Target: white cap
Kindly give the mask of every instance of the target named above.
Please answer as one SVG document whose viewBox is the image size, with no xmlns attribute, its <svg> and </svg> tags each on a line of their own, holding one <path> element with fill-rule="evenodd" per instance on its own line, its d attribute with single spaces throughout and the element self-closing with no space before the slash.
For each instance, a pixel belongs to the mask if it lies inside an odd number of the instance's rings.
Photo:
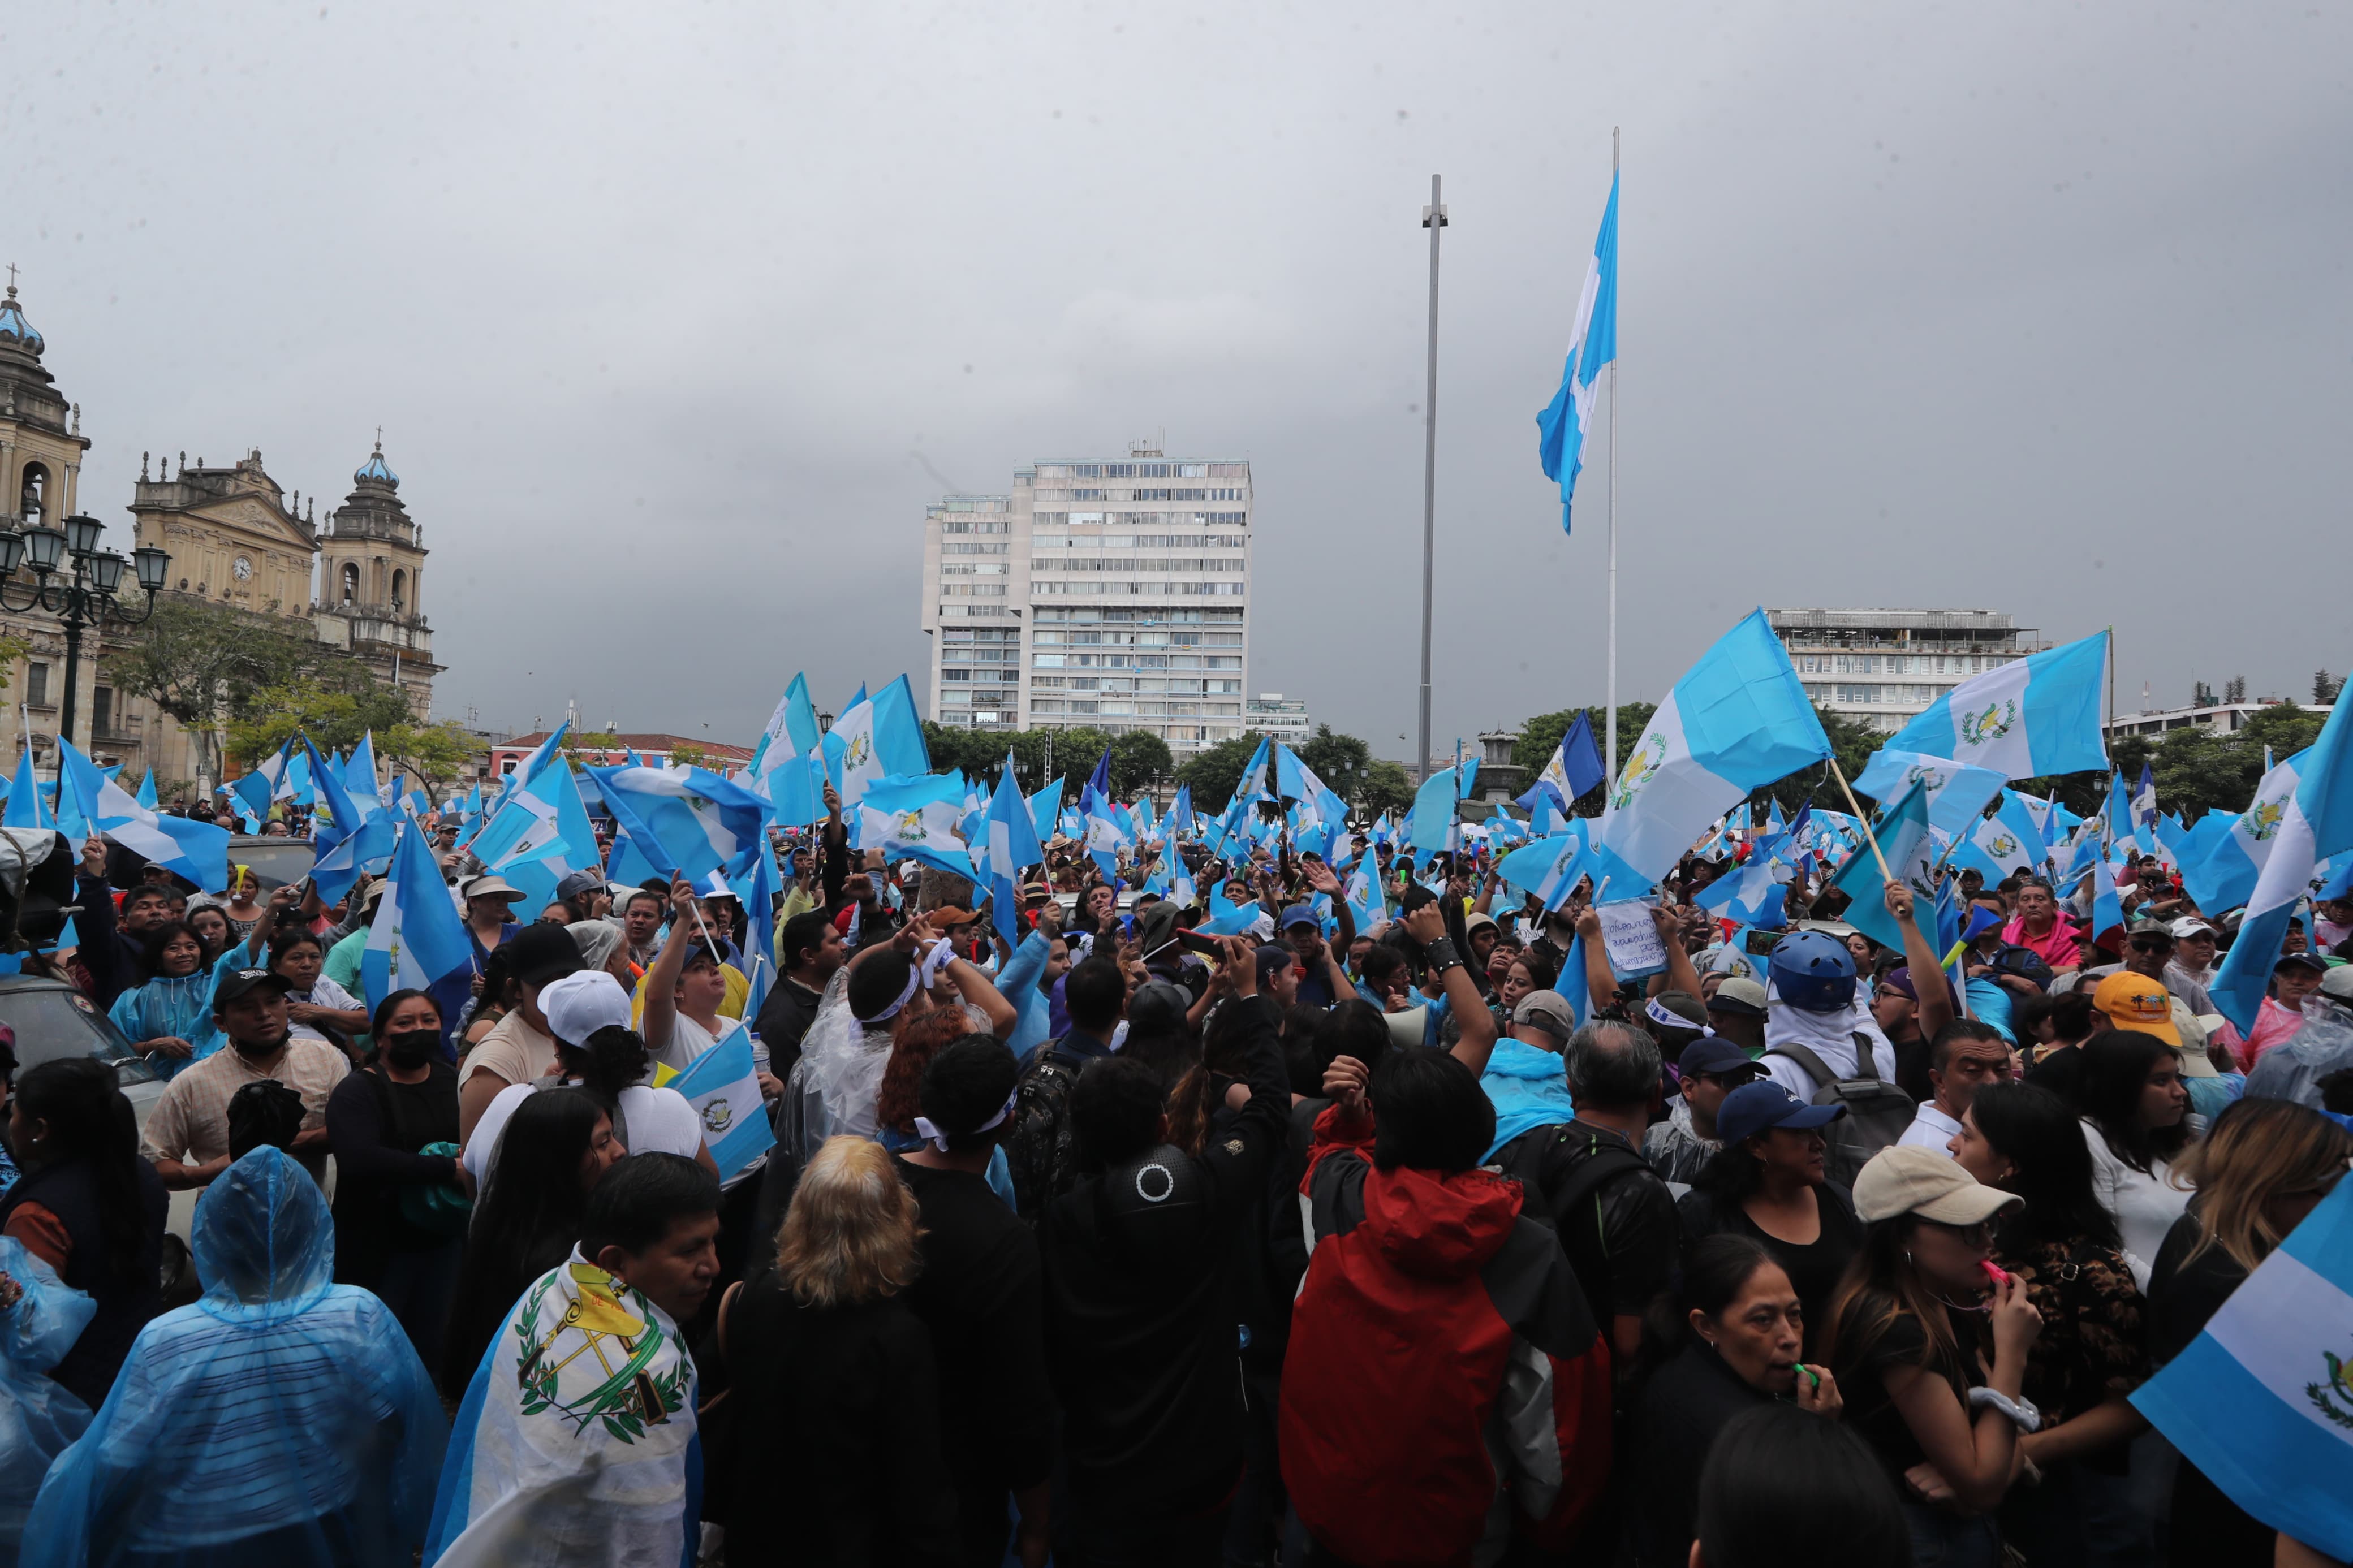
<svg viewBox="0 0 2353 1568">
<path fill-rule="evenodd" d="M 2211 924 L 2195 916 L 2181 916 L 2172 921 L 2169 930 L 2171 935 L 2179 942 L 2201 932 L 2211 935 L 2219 934 Z"/>
<path fill-rule="evenodd" d="M 554 980 L 542 988 L 537 998 L 553 1037 L 562 1044 L 580 1047 L 598 1029 L 609 1026 L 630 1027 L 631 1009 L 629 994 L 607 970 L 583 970 Z"/>
</svg>

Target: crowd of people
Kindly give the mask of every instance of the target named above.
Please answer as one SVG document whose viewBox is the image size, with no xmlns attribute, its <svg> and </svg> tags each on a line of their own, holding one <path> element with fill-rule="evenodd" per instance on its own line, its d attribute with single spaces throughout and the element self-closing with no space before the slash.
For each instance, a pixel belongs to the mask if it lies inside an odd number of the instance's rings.
<svg viewBox="0 0 2353 1568">
<path fill-rule="evenodd" d="M 135 1060 L 1 1046 L 0 1562 L 78 1563 L 826 1564 L 1574 1564 L 2134 1565 L 2271 1563 L 2276 1535 L 2151 1430 L 2128 1396 L 2189 1342 L 2353 1163 L 2353 907 L 2324 902 L 2291 927 L 2253 1030 L 2220 1020 L 2205 988 L 2237 929 L 2149 861 L 2105 933 L 2038 878 L 1959 879 L 1978 931 L 1955 963 L 1930 950 L 1903 881 L 1877 889 L 1906 942 L 1891 951 L 1845 921 L 1846 894 L 1800 872 L 1781 930 L 1738 930 L 1697 902 L 1737 857 L 1688 855 L 1649 905 L 1656 972 L 1620 975 L 1589 884 L 1552 907 L 1506 889 L 1491 854 L 1352 842 L 1382 882 L 1382 920 L 1358 931 L 1337 868 L 1280 838 L 1220 862 L 1195 842 L 1102 856 L 1059 838 L 1018 880 L 1018 919 L 1000 921 L 969 880 L 854 849 L 831 793 L 821 826 L 777 837 L 785 891 L 756 910 L 681 879 L 623 887 L 582 871 L 538 903 L 438 836 L 472 962 L 437 984 L 363 998 L 359 963 L 383 883 L 325 904 L 307 883 L 206 899 L 90 841 L 79 864 L 78 947 L 42 961 L 113 1022 Z M 691 1102 L 670 1084 L 741 1034 L 751 1046 L 761 1105 Z M 1155 860 L 1262 912 L 1240 931 L 1142 889 Z M 765 1155 L 723 1167 L 713 1150 L 741 1116 L 770 1120 Z"/>
</svg>

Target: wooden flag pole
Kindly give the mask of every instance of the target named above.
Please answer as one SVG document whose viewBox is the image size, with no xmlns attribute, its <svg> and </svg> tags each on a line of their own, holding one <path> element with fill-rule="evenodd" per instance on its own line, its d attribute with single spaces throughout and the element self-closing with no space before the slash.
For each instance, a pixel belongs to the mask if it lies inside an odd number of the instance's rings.
<svg viewBox="0 0 2353 1568">
<path fill-rule="evenodd" d="M 1885 880 L 1894 879 L 1880 845 L 1846 778 L 1832 755 L 1828 761 L 1831 771 L 1839 783 L 1851 808 L 1862 827 Z"/>
</svg>

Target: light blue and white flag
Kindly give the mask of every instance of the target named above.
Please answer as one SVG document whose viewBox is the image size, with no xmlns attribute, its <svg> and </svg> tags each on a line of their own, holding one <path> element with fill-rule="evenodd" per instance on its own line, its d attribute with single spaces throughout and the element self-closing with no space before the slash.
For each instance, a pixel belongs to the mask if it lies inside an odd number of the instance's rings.
<svg viewBox="0 0 2353 1568">
<path fill-rule="evenodd" d="M 470 852 L 483 863 L 487 872 L 504 876 L 508 870 L 569 849 L 559 822 L 554 787 L 567 769 L 548 771 L 510 797 L 469 845 Z M 594 856 L 593 838 L 587 855 Z"/>
<path fill-rule="evenodd" d="M 657 1087 L 668 1087 L 685 1098 L 702 1125 L 704 1141 L 723 1182 L 733 1177 L 776 1144 L 770 1118 L 765 1114 L 748 1032 L 739 1026 L 671 1079 L 657 1078 Z"/>
<path fill-rule="evenodd" d="M 1936 699 L 1886 743 L 1889 750 L 1914 752 L 1997 771 L 2012 780 L 2108 767 L 2101 733 L 2102 697 L 2106 667 L 2107 634 L 2104 633 L 2008 663 L 1963 682 Z"/>
<path fill-rule="evenodd" d="M 395 823 L 368 789 L 356 795 L 345 786 L 344 776 L 322 759 L 306 735 L 302 744 L 311 762 L 315 791 L 327 816 L 316 826 L 316 856 L 312 872 L 322 901 L 332 904 L 341 900 L 360 877 L 387 866 L 396 838 Z"/>
<path fill-rule="evenodd" d="M 2251 1032 L 2295 907 L 2308 894 L 2314 876 L 2330 858 L 2353 847 L 2353 701 L 2337 701 L 2315 744 L 2303 755 L 2297 788 L 2281 804 L 2269 851 L 2246 909 L 2241 930 L 2209 991 L 2219 1009 L 2244 1035 Z"/>
<path fill-rule="evenodd" d="M 1496 874 L 1506 883 L 1537 898 L 1547 911 L 1560 908 L 1587 872 L 1589 840 L 1587 819 L 1572 819 L 1569 830 L 1533 842 L 1506 855 L 1496 866 Z"/>
<path fill-rule="evenodd" d="M 1742 925 L 1778 931 L 1787 926 L 1786 899 L 1789 883 L 1794 874 L 1791 868 L 1774 858 L 1753 855 L 1749 860 L 1715 880 L 1698 895 L 1697 905 Z"/>
<path fill-rule="evenodd" d="M 1980 817 L 1985 806 L 2003 789 L 2006 776 L 1997 771 L 1888 747 L 1874 752 L 1863 771 L 1852 781 L 1854 790 L 1883 803 L 1895 801 L 1914 781 L 1926 785 L 1930 824 L 1947 835 L 1961 833 Z"/>
<path fill-rule="evenodd" d="M 143 776 L 135 797 L 136 805 L 152 811 L 159 809 L 159 803 L 156 787 L 154 769 L 151 766 Z"/>
<path fill-rule="evenodd" d="M 1611 878 L 1614 890 L 1631 899 L 1662 881 L 1706 826 L 1754 791 L 1831 756 L 1830 744 L 1785 649 L 1760 607 L 1728 630 L 1672 688 L 1628 757 L 1607 798 L 1610 814 L 1598 835 L 1596 874 Z"/>
<path fill-rule="evenodd" d="M 1573 802 L 1604 780 L 1606 772 L 1586 713 L 1579 711 L 1531 786 L 1515 803 L 1533 812 L 1541 805 L 1549 805 L 1558 816 L 1567 816 Z"/>
<path fill-rule="evenodd" d="M 1026 936 L 1019 900 L 1020 874 L 1024 868 L 1043 863 L 1044 853 L 1030 808 L 1016 784 L 1009 760 L 990 798 L 986 817 L 987 882 L 993 924 L 1008 942 L 1018 945 Z"/>
<path fill-rule="evenodd" d="M 946 774 L 890 775 L 872 781 L 865 789 L 859 808 L 860 849 L 881 851 L 887 864 L 910 859 L 975 880 L 978 879 L 961 829 L 965 783 L 960 771 Z"/>
<path fill-rule="evenodd" d="M 1201 934 L 1216 936 L 1242 934 L 1248 931 L 1260 916 L 1261 907 L 1255 900 L 1246 904 L 1229 907 L 1219 912 L 1214 912 L 1198 929 Z"/>
<path fill-rule="evenodd" d="M 1615 174 L 1593 253 L 1576 307 L 1561 384 L 1548 406 L 1538 415 L 1540 463 L 1546 477 L 1557 482 L 1562 502 L 1564 533 L 1570 531 L 1575 483 L 1582 467 L 1582 446 L 1593 428 L 1596 396 L 1601 368 L 1615 360 L 1618 244 L 1619 182 Z"/>
<path fill-rule="evenodd" d="M 514 792 L 536 778 L 559 753 L 563 743 L 569 731 L 570 720 L 566 720 L 553 731 L 501 782 L 499 793 L 491 804 L 492 811 Z"/>
<path fill-rule="evenodd" d="M 1430 773 L 1419 788 L 1406 827 L 1406 837 L 1416 849 L 1433 852 L 1455 847 L 1458 804 L 1456 770 L 1451 767 Z"/>
<path fill-rule="evenodd" d="M 623 767 L 590 768 L 618 833 L 628 835 L 637 850 L 658 874 L 698 880 L 765 842 L 767 804 L 759 797 L 710 770 L 698 767 Z"/>
<path fill-rule="evenodd" d="M 258 819 L 266 818 L 274 801 L 289 794 L 287 776 L 290 752 L 292 742 L 282 742 L 277 753 L 262 762 L 254 772 L 230 784 L 227 789 L 239 803 L 244 815 Z"/>
<path fill-rule="evenodd" d="M 1388 918 L 1388 907 L 1378 861 L 1368 847 L 1347 872 L 1343 885 L 1344 898 L 1360 934 L 1369 931 L 1373 926 Z"/>
<path fill-rule="evenodd" d="M 2248 904 L 2270 858 L 2312 750 L 2296 752 L 2266 772 L 2258 784 L 2249 808 L 2232 819 L 2211 811 L 2191 832 L 2192 853 L 2181 861 L 2184 887 L 2201 910 L 2225 910 Z M 2227 827 L 2208 827 L 2217 821 L 2227 822 Z"/>
<path fill-rule="evenodd" d="M 56 828 L 56 813 L 45 800 L 43 787 L 36 776 L 31 748 L 21 751 L 4 813 L 0 811 L 0 826 L 30 828 Z M 28 716 L 23 733 L 30 734 Z"/>
<path fill-rule="evenodd" d="M 387 881 L 365 942 L 361 974 L 371 1005 L 400 989 L 427 989 L 459 969 L 471 967 L 471 944 L 423 830 L 412 822 L 400 824 Z"/>
<path fill-rule="evenodd" d="M 2353 1560 L 2353 1181 L 2342 1181 L 2222 1304 L 2190 1345 L 2131 1395 L 2131 1402 L 2198 1469 L 2261 1524 L 2304 1543 L 2332 1562 Z"/>
<path fill-rule="evenodd" d="M 2152 763 L 2145 760 L 2132 799 L 2132 809 L 2135 822 L 2144 828 L 2153 830 L 2158 822 L 2158 811 Z"/>
<path fill-rule="evenodd" d="M 214 824 L 165 816 L 140 803 L 96 769 L 90 759 L 69 742 L 60 741 L 61 767 L 60 801 L 71 796 L 88 829 L 195 883 L 206 893 L 223 892 L 228 879 L 227 848 L 232 834 Z"/>
<path fill-rule="evenodd" d="M 1914 892 L 1914 923 L 1933 909 L 1936 882 L 1932 871 L 1936 857 L 1928 821 L 1926 785 L 1917 782 L 1894 801 L 1873 829 L 1890 871 Z M 1900 952 L 1905 950 L 1905 932 L 1884 904 L 1884 881 L 1877 858 L 1865 849 L 1853 855 L 1831 883 L 1852 900 L 1842 919 L 1876 942 Z M 1924 937 L 1932 935 L 1931 928 L 1922 927 Z"/>
</svg>

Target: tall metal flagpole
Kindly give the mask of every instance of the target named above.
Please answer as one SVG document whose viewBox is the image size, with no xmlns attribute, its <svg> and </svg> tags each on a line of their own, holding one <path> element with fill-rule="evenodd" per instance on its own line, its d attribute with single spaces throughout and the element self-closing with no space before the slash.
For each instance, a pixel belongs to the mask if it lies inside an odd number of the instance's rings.
<svg viewBox="0 0 2353 1568">
<path fill-rule="evenodd" d="M 1607 741 L 1604 816 L 1611 815 L 1610 798 L 1618 777 L 1618 736 L 1616 721 L 1618 536 L 1616 527 L 1616 498 L 1618 411 L 1616 395 L 1619 377 L 1618 357 L 1613 351 L 1609 370 L 1609 475 L 1608 489 L 1608 574 L 1606 717 Z M 1620 163 L 1620 130 L 1613 126 L 1613 194 Z"/>
<path fill-rule="evenodd" d="M 1423 210 L 1422 224 L 1430 233 L 1430 291 L 1427 385 L 1425 405 L 1426 448 L 1425 462 L 1424 572 L 1422 603 L 1419 741 L 1414 773 L 1418 784 L 1429 776 L 1431 742 L 1431 654 L 1434 551 L 1434 472 L 1437 389 L 1440 232 L 1448 223 L 1446 209 L 1440 202 L 1440 178 L 1433 174 L 1431 204 Z"/>
</svg>

